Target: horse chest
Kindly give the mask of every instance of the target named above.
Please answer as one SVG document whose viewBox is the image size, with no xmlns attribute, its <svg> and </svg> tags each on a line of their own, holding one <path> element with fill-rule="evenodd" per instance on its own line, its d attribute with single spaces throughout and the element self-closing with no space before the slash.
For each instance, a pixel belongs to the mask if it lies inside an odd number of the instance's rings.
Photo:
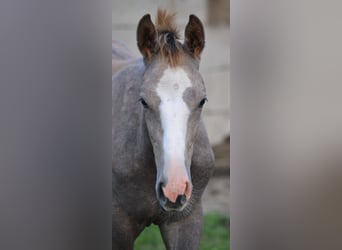
<svg viewBox="0 0 342 250">
<path fill-rule="evenodd" d="M 140 165 L 132 165 L 124 168 L 118 168 L 118 170 L 113 172 L 113 196 L 128 213 L 139 216 L 149 217 L 156 213 L 159 208 L 158 202 L 156 198 L 155 189 L 155 179 L 156 171 L 152 168 L 153 169 L 144 168 Z"/>
<path fill-rule="evenodd" d="M 117 196 L 119 205 L 127 214 L 130 218 L 134 218 L 135 221 L 144 224 L 149 224 L 152 219 L 157 216 L 159 211 L 159 207 L 157 199 L 155 198 L 155 194 L 149 191 L 138 189 L 140 188 L 130 186 L 129 190 L 126 190 L 126 192 L 122 192 Z"/>
</svg>

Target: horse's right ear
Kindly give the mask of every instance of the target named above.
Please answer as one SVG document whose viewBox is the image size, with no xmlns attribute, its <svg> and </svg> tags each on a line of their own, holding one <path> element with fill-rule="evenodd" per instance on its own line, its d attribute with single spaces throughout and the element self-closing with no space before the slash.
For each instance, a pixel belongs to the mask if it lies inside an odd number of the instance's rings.
<svg viewBox="0 0 342 250">
<path fill-rule="evenodd" d="M 199 18 L 198 17 L 194 15 L 190 15 L 188 24 L 186 25 L 185 32 L 185 39 L 184 44 L 190 53 L 194 58 L 199 59 L 205 45 L 205 37 L 203 25 Z"/>
<path fill-rule="evenodd" d="M 139 49 L 141 53 L 145 59 L 150 59 L 157 50 L 157 41 L 156 43 L 157 36 L 157 32 L 149 14 L 147 14 L 143 16 L 139 22 L 137 30 L 137 44 Z"/>
</svg>

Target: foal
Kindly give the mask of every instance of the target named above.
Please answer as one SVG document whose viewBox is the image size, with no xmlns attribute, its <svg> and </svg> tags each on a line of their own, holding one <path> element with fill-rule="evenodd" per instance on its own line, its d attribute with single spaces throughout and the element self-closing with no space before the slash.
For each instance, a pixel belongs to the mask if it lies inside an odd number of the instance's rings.
<svg viewBox="0 0 342 250">
<path fill-rule="evenodd" d="M 179 35 L 173 23 L 173 15 L 169 15 L 164 11 L 158 10 L 156 27 L 148 14 L 142 17 L 137 27 L 137 44 L 143 58 L 133 58 L 127 53 L 119 53 L 120 46 L 113 44 L 112 63 L 119 62 L 119 67 L 112 66 L 113 128 L 112 134 L 113 150 L 112 169 L 113 191 L 112 248 L 118 250 L 133 249 L 134 241 L 144 228 L 152 223 L 158 225 L 167 249 L 183 250 L 198 249 L 201 235 L 202 223 L 202 210 L 201 197 L 212 173 L 214 162 L 213 154 L 201 116 L 202 109 L 207 100 L 205 86 L 199 71 L 200 56 L 204 47 L 204 30 L 201 22 L 195 15 L 190 15 L 185 31 L 185 39 L 183 45 L 179 40 Z"/>
</svg>

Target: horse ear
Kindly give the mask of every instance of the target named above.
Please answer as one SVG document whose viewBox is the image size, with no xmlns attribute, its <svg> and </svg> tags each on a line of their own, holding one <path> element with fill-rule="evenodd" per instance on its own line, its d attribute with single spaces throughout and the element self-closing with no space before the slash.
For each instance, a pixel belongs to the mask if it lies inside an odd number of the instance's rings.
<svg viewBox="0 0 342 250">
<path fill-rule="evenodd" d="M 152 55 L 156 52 L 157 48 L 156 37 L 157 39 L 157 32 L 149 14 L 147 14 L 143 16 L 139 22 L 137 30 L 137 44 L 140 51 L 144 58 L 151 59 Z"/>
<path fill-rule="evenodd" d="M 204 29 L 202 23 L 198 17 L 194 15 L 190 15 L 189 17 L 189 21 L 185 29 L 185 39 L 184 43 L 186 48 L 187 48 L 191 55 L 192 55 L 197 59 L 199 59 L 202 51 L 203 51 L 205 43 L 205 38 Z"/>
</svg>

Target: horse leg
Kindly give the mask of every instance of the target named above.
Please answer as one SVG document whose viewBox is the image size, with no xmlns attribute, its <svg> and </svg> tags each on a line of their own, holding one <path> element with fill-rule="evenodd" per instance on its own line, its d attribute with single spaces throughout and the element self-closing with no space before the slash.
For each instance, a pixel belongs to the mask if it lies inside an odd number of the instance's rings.
<svg viewBox="0 0 342 250">
<path fill-rule="evenodd" d="M 194 209 L 190 215 L 178 221 L 170 222 L 166 222 L 160 225 L 160 229 L 163 239 L 168 250 L 198 250 L 200 242 L 203 220 L 202 206 L 200 202 L 199 202 Z"/>
<path fill-rule="evenodd" d="M 137 230 L 136 225 L 121 208 L 116 208 L 114 207 L 112 218 L 112 250 L 133 250 L 134 244 L 134 240 L 135 240 L 138 229 Z"/>
</svg>

